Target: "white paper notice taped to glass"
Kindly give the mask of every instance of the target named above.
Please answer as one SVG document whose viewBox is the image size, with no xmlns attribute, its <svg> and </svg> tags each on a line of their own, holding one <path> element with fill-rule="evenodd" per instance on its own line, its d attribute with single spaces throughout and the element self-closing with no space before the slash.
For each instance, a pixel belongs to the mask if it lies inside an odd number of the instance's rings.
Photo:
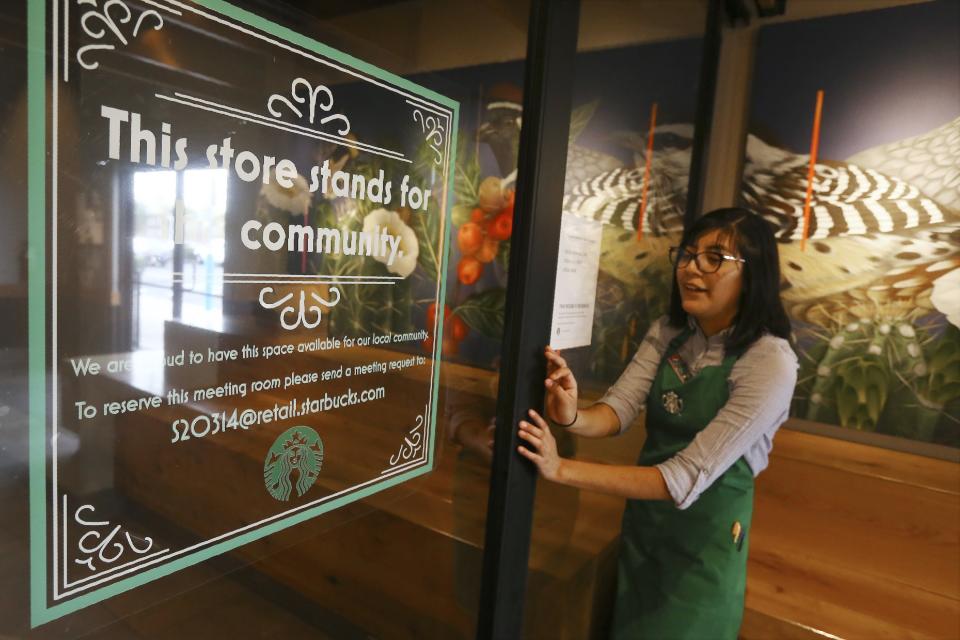
<svg viewBox="0 0 960 640">
<path fill-rule="evenodd" d="M 590 345 L 592 338 L 592 331 L 603 224 L 594 220 L 581 218 L 565 212 L 562 217 L 550 343 L 554 349 L 565 349 Z"/>
</svg>

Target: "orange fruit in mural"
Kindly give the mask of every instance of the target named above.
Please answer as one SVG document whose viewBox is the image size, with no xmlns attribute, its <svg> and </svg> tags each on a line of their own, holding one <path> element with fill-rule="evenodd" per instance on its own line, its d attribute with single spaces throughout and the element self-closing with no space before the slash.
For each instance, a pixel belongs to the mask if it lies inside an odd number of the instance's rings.
<svg viewBox="0 0 960 640">
<path fill-rule="evenodd" d="M 467 222 L 460 227 L 457 238 L 460 250 L 464 255 L 469 256 L 475 254 L 481 247 L 483 243 L 483 232 L 479 224 L 472 222 Z"/>
<path fill-rule="evenodd" d="M 512 235 L 513 212 L 512 207 L 508 207 L 491 220 L 487 227 L 487 233 L 488 237 L 498 240 L 506 240 Z"/>
<path fill-rule="evenodd" d="M 457 342 L 461 341 L 466 338 L 469 332 L 469 329 L 466 323 L 458 316 L 454 315 L 451 319 L 450 324 L 450 333 Z"/>
<path fill-rule="evenodd" d="M 475 258 L 471 257 L 463 257 L 459 263 L 457 271 L 459 281 L 465 285 L 473 285 L 480 277 L 483 270 L 483 266 L 481 262 Z"/>
<path fill-rule="evenodd" d="M 481 247 L 474 256 L 479 261 L 482 263 L 489 263 L 496 258 L 499 248 L 499 241 L 490 237 L 486 237 Z"/>
<path fill-rule="evenodd" d="M 503 208 L 505 201 L 500 178 L 495 176 L 489 176 L 482 181 L 479 186 L 478 193 L 479 207 L 484 211 L 488 213 L 495 213 Z"/>
</svg>

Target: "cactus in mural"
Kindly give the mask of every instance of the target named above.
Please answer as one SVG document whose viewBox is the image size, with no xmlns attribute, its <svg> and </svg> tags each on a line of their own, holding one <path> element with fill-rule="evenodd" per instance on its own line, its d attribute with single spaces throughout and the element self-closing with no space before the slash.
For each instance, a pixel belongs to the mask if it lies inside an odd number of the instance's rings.
<svg viewBox="0 0 960 640">
<path fill-rule="evenodd" d="M 805 329 L 801 333 L 806 342 L 798 394 L 799 400 L 793 412 L 813 421 L 838 424 L 845 428 L 903 436 L 924 441 L 935 441 L 937 426 L 955 419 L 946 408 L 960 397 L 960 330 L 948 324 L 937 327 L 923 326 L 916 322 L 883 320 L 877 322 L 863 320 L 836 327 L 832 333 L 819 327 Z"/>
</svg>

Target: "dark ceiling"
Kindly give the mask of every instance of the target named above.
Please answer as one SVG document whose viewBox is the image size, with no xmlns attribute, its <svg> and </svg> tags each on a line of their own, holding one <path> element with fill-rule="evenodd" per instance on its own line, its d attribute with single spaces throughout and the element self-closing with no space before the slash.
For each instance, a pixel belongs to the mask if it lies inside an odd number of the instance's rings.
<svg viewBox="0 0 960 640">
<path fill-rule="evenodd" d="M 262 8 L 262 12 L 294 19 L 301 18 L 305 15 L 315 19 L 326 20 L 401 3 L 405 0 L 252 0 L 249 5 Z"/>
</svg>

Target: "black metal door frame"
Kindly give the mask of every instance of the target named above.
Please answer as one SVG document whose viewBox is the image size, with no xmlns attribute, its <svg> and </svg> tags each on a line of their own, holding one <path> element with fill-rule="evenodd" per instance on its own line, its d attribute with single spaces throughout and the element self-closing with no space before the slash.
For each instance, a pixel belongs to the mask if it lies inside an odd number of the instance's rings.
<svg viewBox="0 0 960 640">
<path fill-rule="evenodd" d="M 521 637 L 537 472 L 532 465 L 515 452 L 520 443 L 516 426 L 529 408 L 543 409 L 545 366 L 542 350 L 548 339 L 552 314 L 574 77 L 573 71 L 577 48 L 580 0 L 532 0 L 529 26 L 514 219 L 497 403 L 496 432 L 488 502 L 481 589 L 476 637 L 481 640 Z M 698 93 L 685 225 L 689 225 L 701 212 L 707 155 L 718 69 L 722 0 L 708 0 Z"/>
<path fill-rule="evenodd" d="M 477 638 L 518 638 L 521 634 L 536 475 L 535 468 L 515 452 L 520 441 L 515 426 L 529 407 L 543 408 L 545 364 L 542 352 L 550 327 L 557 256 L 573 87 L 572 71 L 577 48 L 579 0 L 532 0 L 530 14 L 513 233 L 511 245 L 496 419 L 496 433 L 487 514 Z"/>
</svg>

